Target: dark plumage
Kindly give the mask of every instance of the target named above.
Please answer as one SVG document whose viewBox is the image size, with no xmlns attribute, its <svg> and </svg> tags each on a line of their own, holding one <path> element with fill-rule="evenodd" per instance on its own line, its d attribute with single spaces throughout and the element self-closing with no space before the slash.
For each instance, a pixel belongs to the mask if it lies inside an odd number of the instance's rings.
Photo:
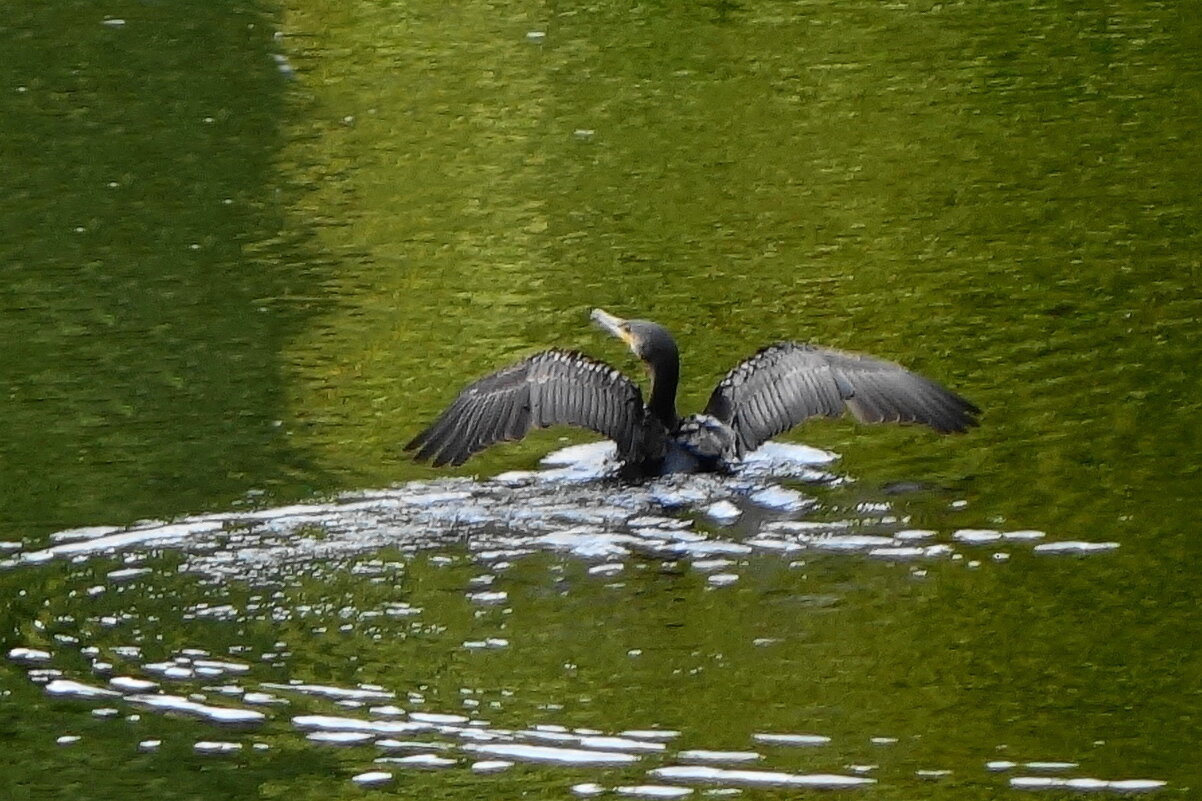
<svg viewBox="0 0 1202 801">
<path fill-rule="evenodd" d="M 639 388 L 610 366 L 573 351 L 555 349 L 544 351 L 484 377 L 465 388 L 434 424 L 416 437 L 405 449 L 418 448 L 417 460 L 432 460 L 434 465 L 461 464 L 470 456 L 496 442 L 521 439 L 532 429 L 564 424 L 589 428 L 615 441 L 623 461 L 636 456 L 641 442 L 638 436 L 645 424 L 646 413 Z"/>
<path fill-rule="evenodd" d="M 638 386 L 608 365 L 576 352 L 556 349 L 544 351 L 482 378 L 465 388 L 436 421 L 405 446 L 421 461 L 458 465 L 493 443 L 523 438 L 531 429 L 563 424 L 588 428 L 614 441 L 627 476 L 723 470 L 770 438 L 816 416 L 838 417 L 847 409 L 861 422 L 922 423 L 941 433 L 962 432 L 978 424 L 979 409 L 966 399 L 896 364 L 867 356 L 790 342 L 769 345 L 733 368 L 716 386 L 703 413 L 680 419 L 674 406 L 679 374 L 678 349 L 667 329 L 648 321 L 620 319 L 596 308 L 591 319 L 622 340 L 646 363 L 651 376 L 651 393 L 646 405 Z"/>
</svg>

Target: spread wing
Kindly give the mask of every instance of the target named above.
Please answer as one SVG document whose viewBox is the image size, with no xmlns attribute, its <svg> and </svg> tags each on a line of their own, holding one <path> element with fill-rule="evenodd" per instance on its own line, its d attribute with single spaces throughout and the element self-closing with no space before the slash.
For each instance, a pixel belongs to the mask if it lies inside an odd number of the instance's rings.
<svg viewBox="0 0 1202 801">
<path fill-rule="evenodd" d="M 846 407 L 859 422 L 922 423 L 941 433 L 962 432 L 977 424 L 978 407 L 945 388 L 894 363 L 862 355 L 791 342 L 770 345 L 736 366 L 722 379 L 710 397 L 705 412 L 732 427 L 736 435 L 736 448 L 739 456 L 758 447 L 766 440 L 814 416 L 839 417 Z"/>
<path fill-rule="evenodd" d="M 588 428 L 616 442 L 618 455 L 625 461 L 636 457 L 643 443 L 646 414 L 641 392 L 633 382 L 606 364 L 572 351 L 549 349 L 482 378 L 465 388 L 437 420 L 405 446 L 405 450 L 417 449 L 416 460 L 432 462 L 435 466 L 463 464 L 469 457 L 495 443 L 522 439 L 531 429 L 563 424 Z"/>
</svg>

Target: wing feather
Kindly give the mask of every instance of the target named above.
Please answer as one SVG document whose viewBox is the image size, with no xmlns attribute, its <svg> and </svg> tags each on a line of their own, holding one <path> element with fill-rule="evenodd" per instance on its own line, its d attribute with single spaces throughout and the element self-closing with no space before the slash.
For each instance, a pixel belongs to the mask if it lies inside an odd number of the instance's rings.
<svg viewBox="0 0 1202 801">
<path fill-rule="evenodd" d="M 511 397 L 511 393 L 496 395 L 489 399 L 486 416 L 474 442 L 477 444 L 485 442 L 499 442 L 502 437 L 502 428 L 504 421 L 503 415 L 507 400 Z"/>
<path fill-rule="evenodd" d="M 785 342 L 768 346 L 734 367 L 720 382 L 712 394 L 704 412 L 734 428 L 739 456 L 756 448 L 766 440 L 813 417 L 838 417 L 848 410 L 861 422 L 922 423 L 942 433 L 962 432 L 978 424 L 979 409 L 969 401 L 930 380 L 887 360 L 804 344 Z"/>
<path fill-rule="evenodd" d="M 650 427 L 663 427 L 646 413 L 640 389 L 633 382 L 605 364 L 575 352 L 557 349 L 542 352 L 484 377 L 465 388 L 431 425 L 412 439 L 404 449 L 417 451 L 415 458 L 439 466 L 447 464 L 458 465 L 495 442 L 520 439 L 532 429 L 561 425 L 574 425 L 592 430 L 616 442 L 622 460 L 638 459 Z"/>
</svg>

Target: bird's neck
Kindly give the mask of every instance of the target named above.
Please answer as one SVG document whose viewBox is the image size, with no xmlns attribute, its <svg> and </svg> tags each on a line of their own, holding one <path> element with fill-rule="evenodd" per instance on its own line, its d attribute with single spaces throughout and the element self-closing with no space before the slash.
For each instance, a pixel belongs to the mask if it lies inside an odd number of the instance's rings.
<svg viewBox="0 0 1202 801">
<path fill-rule="evenodd" d="M 679 358 L 672 358 L 654 366 L 650 367 L 651 383 L 650 399 L 647 405 L 652 414 L 670 431 L 675 431 L 679 421 L 675 404 L 679 378 Z"/>
</svg>

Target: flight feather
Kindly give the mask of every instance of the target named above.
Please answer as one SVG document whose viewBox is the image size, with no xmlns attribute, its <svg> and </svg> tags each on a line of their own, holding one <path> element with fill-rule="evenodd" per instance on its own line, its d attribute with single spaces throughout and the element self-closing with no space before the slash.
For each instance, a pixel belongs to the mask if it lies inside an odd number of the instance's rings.
<svg viewBox="0 0 1202 801">
<path fill-rule="evenodd" d="M 861 422 L 922 423 L 942 433 L 960 432 L 976 425 L 977 406 L 932 381 L 887 360 L 792 342 L 782 342 L 764 348 L 729 371 L 712 393 L 705 412 L 733 428 L 738 457 L 751 451 L 770 438 L 813 417 L 839 417 L 846 409 Z"/>
<path fill-rule="evenodd" d="M 522 439 L 531 429 L 566 424 L 590 429 L 616 442 L 619 459 L 633 459 L 643 447 L 649 424 L 639 386 L 609 366 L 575 351 L 555 349 L 544 351 L 484 377 L 466 387 L 438 418 L 404 447 L 408 450 L 417 450 L 416 459 L 439 465 L 460 465 L 472 455 L 499 441 Z"/>
</svg>

